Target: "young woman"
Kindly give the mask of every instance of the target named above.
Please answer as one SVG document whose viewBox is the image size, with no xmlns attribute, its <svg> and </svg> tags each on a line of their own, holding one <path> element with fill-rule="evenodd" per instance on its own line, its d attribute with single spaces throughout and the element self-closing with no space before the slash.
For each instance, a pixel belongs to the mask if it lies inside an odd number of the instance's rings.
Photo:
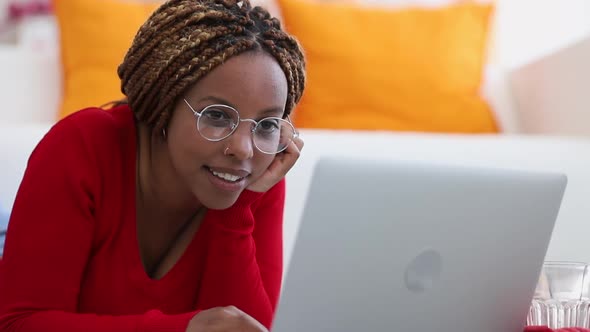
<svg viewBox="0 0 590 332">
<path fill-rule="evenodd" d="M 42 140 L 32 154 L 13 208 L 0 273 L 0 330 L 14 332 L 135 331 L 186 331 L 190 332 L 237 331 L 264 331 L 271 326 L 282 277 L 282 221 L 285 189 L 284 176 L 295 163 L 304 144 L 287 117 L 303 93 L 305 79 L 304 58 L 297 41 L 282 30 L 279 22 L 260 7 L 253 8 L 247 0 L 171 0 L 162 5 L 142 26 L 118 70 L 126 100 L 110 109 L 88 108 L 59 121 Z"/>
</svg>

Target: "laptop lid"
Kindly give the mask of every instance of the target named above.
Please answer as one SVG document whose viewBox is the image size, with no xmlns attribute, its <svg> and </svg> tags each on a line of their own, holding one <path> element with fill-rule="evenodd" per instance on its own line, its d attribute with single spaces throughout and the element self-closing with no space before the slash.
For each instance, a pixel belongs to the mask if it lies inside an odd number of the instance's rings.
<svg viewBox="0 0 590 332">
<path fill-rule="evenodd" d="M 433 164 L 349 159 L 341 157 L 319 159 L 314 172 L 302 219 L 273 327 L 273 332 L 328 331 L 435 331 L 522 332 L 530 303 L 566 186 L 566 175 L 507 170 L 460 167 Z"/>
</svg>

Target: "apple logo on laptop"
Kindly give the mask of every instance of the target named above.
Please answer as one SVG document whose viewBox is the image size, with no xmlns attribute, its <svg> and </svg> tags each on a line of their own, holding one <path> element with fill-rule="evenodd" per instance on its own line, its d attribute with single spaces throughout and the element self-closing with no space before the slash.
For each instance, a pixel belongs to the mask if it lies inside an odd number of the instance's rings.
<svg viewBox="0 0 590 332">
<path fill-rule="evenodd" d="M 442 267 L 442 259 L 438 251 L 431 249 L 426 249 L 416 256 L 408 265 L 405 272 L 405 285 L 410 291 L 418 293 L 423 292 L 433 287 L 434 282 L 438 280 L 440 276 Z"/>
</svg>

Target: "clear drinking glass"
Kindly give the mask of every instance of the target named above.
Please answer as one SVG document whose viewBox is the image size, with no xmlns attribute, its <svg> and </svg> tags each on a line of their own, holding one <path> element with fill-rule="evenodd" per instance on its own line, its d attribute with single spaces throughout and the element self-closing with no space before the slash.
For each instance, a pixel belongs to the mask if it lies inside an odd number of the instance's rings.
<svg viewBox="0 0 590 332">
<path fill-rule="evenodd" d="M 589 264 L 578 262 L 563 262 L 549 261 L 544 263 L 531 305 L 527 319 L 527 325 L 546 326 L 553 329 L 568 327 L 582 327 L 586 328 L 590 327 L 589 320 L 590 309 Z"/>
</svg>

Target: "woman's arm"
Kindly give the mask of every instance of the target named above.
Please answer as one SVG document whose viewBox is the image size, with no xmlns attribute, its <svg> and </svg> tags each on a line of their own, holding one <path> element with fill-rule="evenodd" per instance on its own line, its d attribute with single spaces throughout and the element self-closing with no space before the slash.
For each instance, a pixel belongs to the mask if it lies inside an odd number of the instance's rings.
<svg viewBox="0 0 590 332">
<path fill-rule="evenodd" d="M 209 244 L 205 271 L 200 292 L 198 307 L 204 309 L 213 307 L 233 305 L 255 318 L 266 327 L 270 327 L 279 295 L 281 284 L 283 267 L 282 234 L 285 191 L 285 182 L 282 180 L 264 194 L 246 190 L 233 207 L 225 210 L 214 210 L 207 212 L 212 214 L 213 224 L 208 226 L 212 228 L 212 236 Z"/>
<path fill-rule="evenodd" d="M 94 214 L 100 188 L 100 179 L 92 150 L 86 145 L 76 122 L 70 118 L 57 124 L 43 139 L 32 153 L 12 211 L 3 258 L 0 267 L 0 331 L 15 332 L 31 332 L 118 331 L 122 332 L 153 331 L 184 331 L 189 321 L 196 313 L 170 316 L 157 311 L 151 311 L 142 315 L 126 316 L 100 316 L 89 314 L 76 314 L 81 283 L 87 262 L 91 254 L 94 231 Z"/>
</svg>

